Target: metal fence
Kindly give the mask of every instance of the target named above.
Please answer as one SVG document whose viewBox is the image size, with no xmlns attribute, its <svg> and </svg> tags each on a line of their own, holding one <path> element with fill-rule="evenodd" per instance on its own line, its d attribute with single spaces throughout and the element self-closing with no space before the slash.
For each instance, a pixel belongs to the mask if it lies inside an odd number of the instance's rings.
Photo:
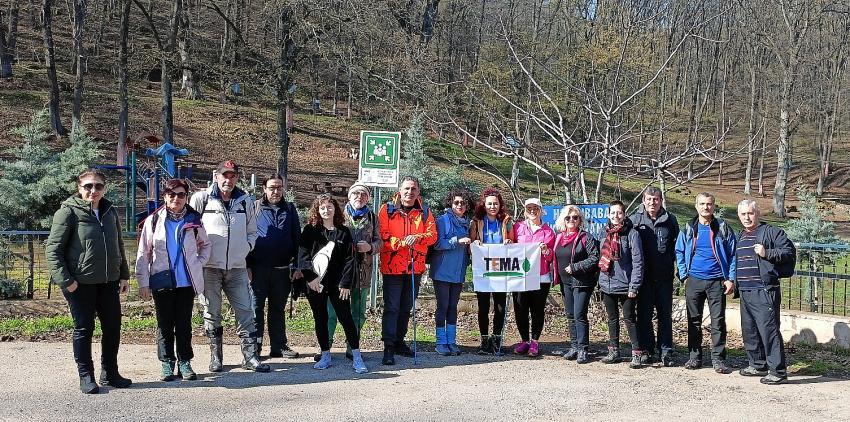
<svg viewBox="0 0 850 422">
<path fill-rule="evenodd" d="M 838 244 L 797 244 L 798 254 L 796 273 L 794 277 L 782 280 L 782 305 L 784 309 L 798 310 L 844 316 L 850 316 L 850 246 Z M 52 297 L 59 293 L 55 286 L 51 287 L 44 252 L 44 242 L 49 232 L 37 231 L 0 231 L 0 284 L 15 284 L 26 298 L 43 299 Z M 137 243 L 134 234 L 125 233 L 125 248 L 132 268 Z M 424 295 L 433 291 L 427 280 L 420 289 Z M 471 290 L 470 282 L 464 289 Z"/>
</svg>

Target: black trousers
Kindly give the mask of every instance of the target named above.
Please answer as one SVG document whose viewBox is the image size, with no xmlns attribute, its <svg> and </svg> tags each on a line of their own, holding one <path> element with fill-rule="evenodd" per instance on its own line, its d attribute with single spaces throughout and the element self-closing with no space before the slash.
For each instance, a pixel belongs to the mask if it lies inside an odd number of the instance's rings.
<svg viewBox="0 0 850 422">
<path fill-rule="evenodd" d="M 749 364 L 754 367 L 761 370 L 767 369 L 775 375 L 782 377 L 787 376 L 787 369 L 784 350 L 784 342 L 780 330 L 780 314 L 781 292 L 777 286 L 764 289 L 750 290 L 741 290 L 740 295 L 742 334 L 745 348 L 747 352 Z"/>
<path fill-rule="evenodd" d="M 501 335 L 504 327 L 506 316 L 507 293 L 503 292 L 476 292 L 478 308 L 478 317 L 479 331 L 482 336 L 489 335 L 490 300 L 492 296 L 494 313 L 493 318 L 493 335 Z"/>
<path fill-rule="evenodd" d="M 433 280 L 436 300 L 435 327 L 444 327 L 446 324 L 451 325 L 456 325 L 457 321 L 457 308 L 461 292 L 462 292 L 463 283 L 459 283 L 445 282 L 437 280 Z"/>
<path fill-rule="evenodd" d="M 686 303 L 688 319 L 688 339 L 689 359 L 702 360 L 702 346 L 703 334 L 702 329 L 703 311 L 706 300 L 708 301 L 711 323 L 711 333 L 712 347 L 711 354 L 712 362 L 726 360 L 726 344 L 727 332 L 725 318 L 726 297 L 724 294 L 723 279 L 705 280 L 692 277 L 688 277 L 686 284 Z"/>
<path fill-rule="evenodd" d="M 658 352 L 664 355 L 673 354 L 672 316 L 673 288 L 673 279 L 654 280 L 648 279 L 642 284 L 638 295 L 637 312 L 638 328 L 642 350 L 648 353 Z M 654 330 L 653 316 L 657 319 L 657 334 Z"/>
<path fill-rule="evenodd" d="M 545 319 L 545 308 L 551 285 L 551 283 L 541 283 L 539 290 L 520 292 L 516 292 L 512 294 L 515 311 L 517 327 L 521 337 L 522 341 L 527 342 L 531 339 L 535 341 L 539 339 L 542 332 Z M 529 339 L 529 313 L 531 317 L 531 334 Z"/>
<path fill-rule="evenodd" d="M 408 330 L 408 324 L 414 299 L 418 295 L 421 279 L 421 273 L 412 277 L 408 275 L 383 275 L 382 287 L 384 306 L 382 318 L 382 341 L 387 345 L 395 345 L 403 342 Z"/>
<path fill-rule="evenodd" d="M 338 321 L 342 326 L 345 333 L 347 342 L 351 349 L 359 349 L 359 334 L 351 314 L 350 300 L 341 300 L 339 297 L 339 288 L 336 286 L 325 286 L 322 292 L 308 291 L 307 296 L 314 318 L 314 327 L 318 342 L 322 351 L 326 351 L 330 349 L 330 335 L 328 331 L 328 316 L 327 303 L 330 302 L 337 316 Z"/>
<path fill-rule="evenodd" d="M 189 361 L 194 357 L 191 343 L 192 335 L 192 316 L 194 309 L 195 292 L 193 287 L 181 287 L 181 288 L 161 290 L 152 292 L 154 302 L 158 328 L 157 333 L 158 357 L 161 362 L 172 362 L 176 360 Z M 176 357 L 175 354 L 175 340 L 176 342 Z"/>
<path fill-rule="evenodd" d="M 571 347 L 581 350 L 587 350 L 589 346 L 589 325 L 588 314 L 590 302 L 594 287 L 571 287 L 570 283 L 562 284 L 561 286 L 570 337 L 570 341 Z"/>
<path fill-rule="evenodd" d="M 608 346 L 618 348 L 620 343 L 620 315 L 619 308 L 622 307 L 622 314 L 624 323 L 625 323 L 633 351 L 641 350 L 637 329 L 636 312 L 636 306 L 637 302 L 636 298 L 629 298 L 627 294 L 607 294 L 603 292 L 603 302 L 605 307 L 608 320 L 609 341 Z"/>
<path fill-rule="evenodd" d="M 92 346 L 92 338 L 95 327 L 95 315 L 100 320 L 102 333 L 101 342 L 101 364 L 104 369 L 117 370 L 117 358 L 120 342 L 121 314 L 121 307 L 119 297 L 119 285 L 118 280 L 101 284 L 79 284 L 74 292 L 62 291 L 68 303 L 71 315 L 74 321 L 73 342 L 73 351 L 78 370 L 81 376 L 93 373 Z"/>
<path fill-rule="evenodd" d="M 292 288 L 289 268 L 258 267 L 251 267 L 252 278 L 250 284 L 254 294 L 254 317 L 256 337 L 262 339 L 265 328 L 265 306 L 268 299 L 268 316 L 267 320 L 270 345 L 270 351 L 274 352 L 283 349 L 288 343 L 286 332 L 285 307 L 290 295 Z"/>
</svg>

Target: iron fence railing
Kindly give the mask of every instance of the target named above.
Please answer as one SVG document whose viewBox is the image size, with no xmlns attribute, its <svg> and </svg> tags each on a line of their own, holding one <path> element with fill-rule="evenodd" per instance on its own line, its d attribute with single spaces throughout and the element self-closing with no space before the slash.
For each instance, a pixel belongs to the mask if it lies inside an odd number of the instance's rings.
<svg viewBox="0 0 850 422">
<path fill-rule="evenodd" d="M 782 280 L 782 305 L 784 309 L 797 310 L 844 316 L 850 316 L 850 246 L 839 244 L 811 244 L 805 243 L 797 245 L 798 254 L 797 265 L 794 277 Z M 26 298 L 37 299 L 49 298 L 57 293 L 55 286 L 51 286 L 43 246 L 49 232 L 43 231 L 0 231 L 0 283 L 16 284 Z M 131 268 L 134 260 L 137 241 L 134 233 L 125 233 L 125 247 Z M 421 289 L 422 294 L 431 294 L 433 289 L 426 276 Z M 471 282 L 464 286 L 465 291 L 472 290 Z M 677 285 L 676 292 L 681 292 Z"/>
</svg>

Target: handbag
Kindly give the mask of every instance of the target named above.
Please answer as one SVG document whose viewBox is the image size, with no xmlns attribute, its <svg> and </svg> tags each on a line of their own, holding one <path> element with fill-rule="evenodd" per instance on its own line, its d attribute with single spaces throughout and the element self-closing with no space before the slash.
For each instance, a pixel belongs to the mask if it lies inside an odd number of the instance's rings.
<svg viewBox="0 0 850 422">
<path fill-rule="evenodd" d="M 158 291 L 168 289 L 173 289 L 176 285 L 173 274 L 171 270 L 166 270 L 150 275 L 149 280 L 149 288 L 153 291 Z"/>
<path fill-rule="evenodd" d="M 324 246 L 313 256 L 312 265 L 313 272 L 317 275 L 317 278 L 320 282 L 326 273 L 330 263 L 331 255 L 334 249 L 335 243 L 334 241 L 328 241 L 328 243 Z"/>
</svg>

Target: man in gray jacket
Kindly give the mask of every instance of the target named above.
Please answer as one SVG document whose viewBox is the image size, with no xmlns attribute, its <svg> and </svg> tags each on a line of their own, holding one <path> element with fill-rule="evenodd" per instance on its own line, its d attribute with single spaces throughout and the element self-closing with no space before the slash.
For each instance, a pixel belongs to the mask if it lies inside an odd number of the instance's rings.
<svg viewBox="0 0 850 422">
<path fill-rule="evenodd" d="M 220 372 L 223 368 L 223 331 L 221 323 L 222 291 L 226 295 L 236 317 L 238 334 L 241 340 L 241 350 L 244 358 L 242 368 L 259 372 L 269 372 L 270 366 L 261 363 L 257 354 L 257 341 L 254 320 L 254 304 L 246 264 L 246 257 L 254 246 L 257 236 L 257 230 L 252 197 L 236 186 L 239 178 L 237 165 L 231 161 L 225 161 L 218 166 L 213 187 L 197 192 L 192 197 L 190 206 L 202 214 L 202 222 L 212 243 L 212 252 L 204 268 L 204 292 L 200 299 L 204 309 L 204 326 L 210 341 L 211 355 L 210 372 Z"/>
</svg>

